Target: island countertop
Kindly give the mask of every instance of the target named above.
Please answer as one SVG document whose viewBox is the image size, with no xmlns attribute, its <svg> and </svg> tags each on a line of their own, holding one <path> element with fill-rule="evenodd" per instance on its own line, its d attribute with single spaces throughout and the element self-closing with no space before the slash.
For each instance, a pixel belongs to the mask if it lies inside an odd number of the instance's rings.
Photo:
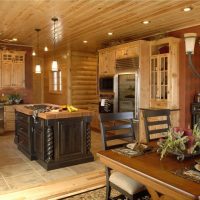
<svg viewBox="0 0 200 200">
<path fill-rule="evenodd" d="M 38 117 L 44 119 L 53 119 L 70 118 L 76 117 L 89 116 L 93 116 L 94 113 L 91 111 L 82 109 L 78 109 L 78 111 L 70 112 L 66 110 L 57 111 L 53 111 L 41 113 L 38 113 Z M 15 105 L 16 112 L 17 111 L 23 113 L 27 115 L 33 115 L 33 110 L 26 108 L 26 106 L 34 105 L 38 105 L 36 104 L 24 104 L 22 105 Z M 44 104 L 42 105 L 46 105 L 58 107 L 62 108 L 60 107 L 62 106 L 56 105 L 48 104 Z"/>
</svg>

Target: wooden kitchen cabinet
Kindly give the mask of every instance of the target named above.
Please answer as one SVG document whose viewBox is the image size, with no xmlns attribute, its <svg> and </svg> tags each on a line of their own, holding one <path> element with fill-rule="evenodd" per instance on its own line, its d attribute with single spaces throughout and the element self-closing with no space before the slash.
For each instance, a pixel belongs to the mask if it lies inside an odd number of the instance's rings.
<svg viewBox="0 0 200 200">
<path fill-rule="evenodd" d="M 1 82 L 1 87 L 24 87 L 25 85 L 25 52 L 23 51 L 2 51 L 1 69 L 1 73 L 3 74 Z"/>
<path fill-rule="evenodd" d="M 13 62 L 13 79 L 12 83 L 14 87 L 24 87 L 25 85 L 25 56 L 24 52 L 17 52 L 19 53 L 15 54 Z"/>
<path fill-rule="evenodd" d="M 15 113 L 16 117 L 16 126 L 15 137 L 15 141 L 18 146 L 18 149 L 21 151 L 31 160 L 35 159 L 34 145 L 33 141 L 34 137 L 32 126 L 33 122 L 33 119 L 31 115 L 26 115 L 22 113 L 18 112 Z"/>
<path fill-rule="evenodd" d="M 10 105 L 8 106 L 4 106 L 4 131 L 15 131 L 15 110 L 14 106 Z"/>
<path fill-rule="evenodd" d="M 115 55 L 115 51 L 114 49 L 111 49 L 107 50 L 100 50 L 99 53 L 99 75 L 102 76 L 107 76 L 111 75 L 111 76 L 115 75 L 115 62 L 116 64 L 115 59 L 116 61 Z"/>
<path fill-rule="evenodd" d="M 178 63 L 179 55 L 179 40 L 178 38 L 168 37 L 170 38 L 166 38 L 154 41 L 151 42 L 151 46 L 150 77 L 150 83 L 151 87 L 150 98 L 150 107 L 159 108 L 179 108 L 179 61 Z"/>
<path fill-rule="evenodd" d="M 129 58 L 134 57 L 139 55 L 139 46 L 137 45 L 135 45 L 133 43 L 126 45 L 122 45 L 122 47 L 116 49 L 116 59 L 118 59 Z"/>
<path fill-rule="evenodd" d="M 12 77 L 12 73 L 13 57 L 13 53 L 7 51 L 3 51 L 2 54 L 2 62 L 1 73 L 3 74 L 1 82 L 1 86 L 4 87 L 10 87 L 12 83 L 11 84 Z"/>
</svg>

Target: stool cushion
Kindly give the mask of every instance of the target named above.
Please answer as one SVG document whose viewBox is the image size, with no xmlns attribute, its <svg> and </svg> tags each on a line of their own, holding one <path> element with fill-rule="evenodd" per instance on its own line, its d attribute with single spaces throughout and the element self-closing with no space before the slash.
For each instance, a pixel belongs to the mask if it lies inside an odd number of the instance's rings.
<svg viewBox="0 0 200 200">
<path fill-rule="evenodd" d="M 113 172 L 110 177 L 109 180 L 109 181 L 117 186 L 131 195 L 135 194 L 144 190 L 145 190 L 145 189 L 144 185 L 143 185 L 129 177 L 119 172 Z"/>
</svg>

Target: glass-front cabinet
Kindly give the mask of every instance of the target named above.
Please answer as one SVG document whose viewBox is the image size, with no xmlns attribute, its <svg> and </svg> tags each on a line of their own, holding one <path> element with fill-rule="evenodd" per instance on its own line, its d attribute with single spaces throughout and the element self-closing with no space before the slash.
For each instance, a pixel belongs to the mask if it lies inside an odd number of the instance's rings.
<svg viewBox="0 0 200 200">
<path fill-rule="evenodd" d="M 157 108 L 179 108 L 179 65 L 178 61 L 179 57 L 179 38 L 170 37 L 169 38 L 165 38 L 158 40 L 152 41 L 150 48 L 151 49 L 150 56 L 150 93 L 150 107 Z"/>
<path fill-rule="evenodd" d="M 162 55 L 152 56 L 151 59 L 151 78 L 150 76 L 151 84 L 151 99 L 160 100 L 167 100 L 168 98 L 168 54 L 164 54 Z"/>
</svg>

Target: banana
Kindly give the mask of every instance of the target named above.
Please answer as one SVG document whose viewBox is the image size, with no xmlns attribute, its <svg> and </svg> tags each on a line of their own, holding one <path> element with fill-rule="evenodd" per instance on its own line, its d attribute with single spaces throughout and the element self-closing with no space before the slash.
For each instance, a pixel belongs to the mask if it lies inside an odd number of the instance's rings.
<svg viewBox="0 0 200 200">
<path fill-rule="evenodd" d="M 67 110 L 70 112 L 72 112 L 70 105 L 67 105 Z"/>
<path fill-rule="evenodd" d="M 79 110 L 75 107 L 71 105 L 67 105 L 67 110 L 70 112 L 74 112 Z"/>
<path fill-rule="evenodd" d="M 71 105 L 70 107 L 72 111 L 77 111 L 79 110 L 75 107 Z"/>
</svg>

